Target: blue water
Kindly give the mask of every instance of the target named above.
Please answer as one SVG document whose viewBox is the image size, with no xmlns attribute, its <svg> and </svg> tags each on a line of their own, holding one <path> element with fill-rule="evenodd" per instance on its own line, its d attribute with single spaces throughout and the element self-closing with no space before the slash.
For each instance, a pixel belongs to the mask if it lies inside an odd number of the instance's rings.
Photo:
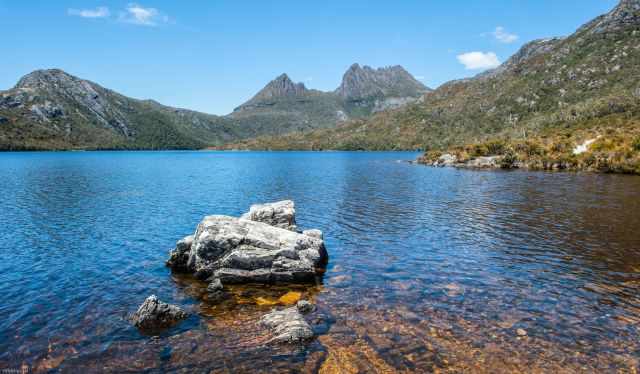
<svg viewBox="0 0 640 374">
<path fill-rule="evenodd" d="M 366 371 L 372 367 L 372 355 L 394 370 L 431 370 L 459 365 L 501 366 L 507 369 L 625 370 L 638 364 L 640 336 L 640 177 L 588 174 L 476 171 L 430 168 L 399 161 L 416 159 L 417 153 L 105 152 L 70 153 L 0 153 L 0 369 L 26 366 L 40 371 L 215 370 L 316 371 L 335 352 L 350 352 L 354 367 Z M 320 306 L 314 326 L 319 337 L 304 347 L 272 347 L 252 338 L 266 334 L 253 322 L 272 307 L 249 303 L 217 307 L 202 300 L 199 283 L 173 275 L 163 264 L 177 239 L 192 233 L 203 216 L 210 214 L 240 215 L 253 203 L 294 199 L 299 227 L 323 229 L 331 261 L 322 286 L 301 291 Z M 187 308 L 194 315 L 185 323 L 157 338 L 146 337 L 130 326 L 126 318 L 151 293 Z M 284 289 L 260 290 L 278 297 Z M 247 360 L 265 365 L 247 366 Z"/>
</svg>

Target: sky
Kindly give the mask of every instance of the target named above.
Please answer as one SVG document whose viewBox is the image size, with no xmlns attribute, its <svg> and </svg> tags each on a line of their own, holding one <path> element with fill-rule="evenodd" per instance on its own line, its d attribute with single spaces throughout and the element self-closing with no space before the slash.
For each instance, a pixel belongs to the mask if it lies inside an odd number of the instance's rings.
<svg viewBox="0 0 640 374">
<path fill-rule="evenodd" d="M 569 35 L 581 25 L 614 7 L 618 0 L 398 0 L 394 2 L 373 0 L 271 1 L 214 0 L 168 1 L 19 0 L 0 0 L 0 25 L 3 35 L 0 51 L 0 90 L 11 88 L 21 76 L 37 69 L 58 68 L 131 97 L 156 100 L 164 104 L 215 114 L 226 114 L 251 97 L 276 76 L 286 72 L 294 81 L 304 82 L 307 87 L 328 91 L 336 89 L 349 65 L 356 62 L 374 67 L 401 65 L 427 86 L 434 88 L 447 81 L 472 76 L 504 61 L 525 43 L 538 38 Z"/>
</svg>

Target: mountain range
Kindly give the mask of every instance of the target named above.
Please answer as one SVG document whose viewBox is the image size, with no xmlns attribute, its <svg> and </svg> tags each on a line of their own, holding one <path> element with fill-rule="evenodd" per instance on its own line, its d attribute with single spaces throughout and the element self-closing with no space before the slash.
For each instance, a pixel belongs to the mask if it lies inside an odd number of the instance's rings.
<svg viewBox="0 0 640 374">
<path fill-rule="evenodd" d="M 612 11 L 585 24 L 570 36 L 541 39 L 527 43 L 514 55 L 499 67 L 471 78 L 449 82 L 425 94 L 423 99 L 399 109 L 380 112 L 367 119 L 354 119 L 332 129 L 324 129 L 278 137 L 263 137 L 228 146 L 232 148 L 267 149 L 364 149 L 385 150 L 408 149 L 443 149 L 462 144 L 482 142 L 492 138 L 527 139 L 533 136 L 567 137 L 574 143 L 581 141 L 574 135 L 595 137 L 611 131 L 625 130 L 635 133 L 640 115 L 640 0 L 622 0 Z"/>
<path fill-rule="evenodd" d="M 471 78 L 448 82 L 434 90 L 427 88 L 399 66 L 376 69 L 355 64 L 346 71 L 339 87 L 331 93 L 310 89 L 301 83 L 295 83 L 285 74 L 278 76 L 253 97 L 226 116 L 217 116 L 164 106 L 154 101 L 132 99 L 88 81 L 74 77 L 60 70 L 40 70 L 23 77 L 14 88 L 0 93 L 0 149 L 162 149 L 183 148 L 266 149 L 435 150 L 496 139 L 525 140 L 535 137 L 546 139 L 562 139 L 567 145 L 578 144 L 586 136 L 608 139 L 602 135 L 615 133 L 620 138 L 636 136 L 640 119 L 640 0 L 622 0 L 613 10 L 585 24 L 570 36 L 541 39 L 529 42 L 499 67 Z M 633 142 L 625 145 L 633 153 L 636 147 Z"/>
<path fill-rule="evenodd" d="M 355 118 L 363 118 L 388 108 L 406 105 L 419 99 L 428 89 L 400 66 L 376 69 L 355 64 L 344 74 L 342 84 L 333 93 L 307 89 L 302 83 L 295 83 L 284 73 L 269 83 L 251 99 L 226 116 L 218 116 L 165 106 L 151 100 L 132 99 L 90 81 L 84 80 L 57 69 L 35 71 L 20 79 L 13 89 L 0 92 L 0 149 L 9 150 L 44 149 L 195 149 L 220 146 L 254 137 L 334 127 L 339 123 Z"/>
</svg>

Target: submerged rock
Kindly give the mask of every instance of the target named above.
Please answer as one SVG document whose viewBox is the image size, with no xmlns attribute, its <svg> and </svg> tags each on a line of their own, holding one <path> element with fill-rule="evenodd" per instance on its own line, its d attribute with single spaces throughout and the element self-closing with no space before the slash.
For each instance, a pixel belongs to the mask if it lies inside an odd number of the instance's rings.
<svg viewBox="0 0 640 374">
<path fill-rule="evenodd" d="M 131 317 L 131 322 L 137 327 L 144 330 L 152 330 L 170 327 L 176 324 L 187 317 L 187 313 L 183 311 L 180 307 L 162 302 L 154 295 L 150 295 L 145 301 Z"/>
<path fill-rule="evenodd" d="M 207 300 L 211 302 L 222 302 L 228 298 L 228 294 L 224 290 L 223 284 L 218 278 L 211 280 L 207 288 Z"/>
<path fill-rule="evenodd" d="M 249 211 L 241 216 L 241 218 L 253 221 L 265 223 L 269 225 L 296 232 L 297 228 L 295 217 L 295 206 L 293 201 L 289 200 L 280 201 L 280 202 L 252 205 Z"/>
<path fill-rule="evenodd" d="M 310 302 L 306 300 L 301 300 L 297 302 L 296 306 L 299 312 L 306 314 L 314 311 L 315 309 L 315 305 Z"/>
<path fill-rule="evenodd" d="M 203 279 L 211 277 L 220 281 L 224 284 L 233 283 L 259 283 L 304 282 L 314 281 L 317 275 L 321 273 L 327 262 L 328 257 L 320 230 L 315 230 L 301 234 L 287 229 L 257 221 L 220 215 L 207 216 L 198 226 L 193 238 L 188 237 L 178 242 L 166 264 L 175 270 L 194 273 L 196 277 Z M 262 207 L 269 206 L 272 212 L 286 212 L 286 219 L 272 219 L 271 222 L 277 225 L 284 222 L 295 223 L 295 213 L 292 202 L 277 203 L 253 206 L 252 210 L 256 215 L 248 213 L 242 217 L 262 218 L 275 216 L 256 213 L 264 211 Z"/>
<path fill-rule="evenodd" d="M 312 328 L 306 321 L 300 312 L 297 307 L 292 307 L 282 310 L 275 310 L 261 318 L 261 323 L 269 328 L 273 332 L 274 336 L 272 341 L 286 343 L 300 342 L 312 338 L 314 335 Z"/>
</svg>

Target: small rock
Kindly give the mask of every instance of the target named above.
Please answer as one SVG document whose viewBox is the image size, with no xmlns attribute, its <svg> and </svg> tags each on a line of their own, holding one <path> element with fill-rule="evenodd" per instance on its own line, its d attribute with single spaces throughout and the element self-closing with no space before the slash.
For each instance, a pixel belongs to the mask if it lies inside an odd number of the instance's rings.
<svg viewBox="0 0 640 374">
<path fill-rule="evenodd" d="M 261 318 L 261 323 L 268 327 L 273 332 L 275 336 L 272 341 L 284 343 L 289 343 L 298 342 L 310 339 L 314 336 L 313 331 L 296 306 L 279 311 L 275 310 Z"/>
<path fill-rule="evenodd" d="M 194 239 L 193 234 L 182 239 L 176 243 L 176 248 L 169 253 L 170 258 L 166 261 L 166 265 L 176 271 L 181 272 L 188 272 L 187 262 L 188 263 L 189 256 Z"/>
<path fill-rule="evenodd" d="M 465 166 L 473 168 L 496 168 L 500 166 L 501 156 L 489 156 L 487 157 L 478 157 L 467 162 Z"/>
<path fill-rule="evenodd" d="M 158 300 L 157 296 L 151 294 L 132 316 L 131 319 L 133 325 L 141 329 L 148 330 L 170 327 L 176 324 L 187 317 L 187 313 L 183 311 L 180 307 L 162 302 Z"/>
<path fill-rule="evenodd" d="M 517 335 L 520 336 L 527 336 L 527 331 L 521 328 L 518 328 L 516 331 Z"/>
<path fill-rule="evenodd" d="M 315 309 L 315 305 L 306 300 L 301 300 L 297 302 L 296 306 L 299 312 L 306 314 L 314 311 Z"/>
<path fill-rule="evenodd" d="M 455 155 L 449 154 L 443 154 L 443 155 L 439 157 L 439 158 L 434 165 L 434 166 L 443 167 L 450 166 L 454 165 L 457 161 L 457 157 Z"/>
</svg>

